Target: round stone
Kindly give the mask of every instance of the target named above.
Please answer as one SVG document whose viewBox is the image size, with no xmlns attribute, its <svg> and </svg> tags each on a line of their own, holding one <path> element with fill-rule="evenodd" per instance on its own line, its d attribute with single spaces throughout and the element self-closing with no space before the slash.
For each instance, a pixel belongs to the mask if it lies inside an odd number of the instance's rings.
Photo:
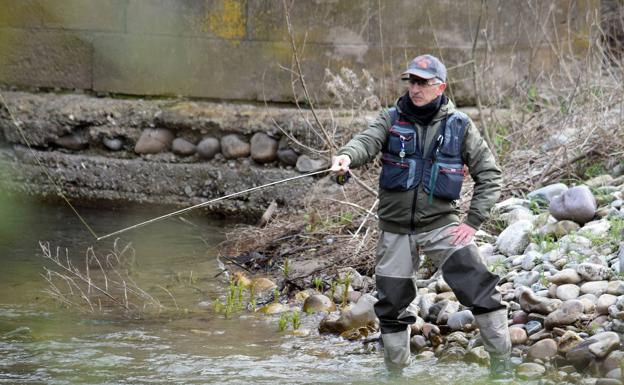
<svg viewBox="0 0 624 385">
<path fill-rule="evenodd" d="M 213 158 L 216 154 L 220 152 L 220 143 L 218 139 L 213 137 L 206 137 L 198 143 L 196 150 L 198 155 L 202 158 L 209 160 Z"/>
<path fill-rule="evenodd" d="M 576 299 L 579 295 L 580 289 L 577 285 L 573 284 L 565 284 L 557 287 L 556 292 L 556 297 L 562 300 L 562 301 L 566 301 L 572 299 Z"/>
<path fill-rule="evenodd" d="M 529 348 L 527 355 L 527 359 L 534 360 L 539 359 L 545 361 L 550 360 L 556 356 L 558 351 L 556 340 L 548 338 L 547 339 L 543 339 L 537 342 Z"/>
<path fill-rule="evenodd" d="M 172 152 L 179 155 L 186 156 L 192 155 L 196 152 L 196 147 L 194 144 L 183 138 L 175 138 L 172 143 Z"/>
<path fill-rule="evenodd" d="M 303 311 L 307 313 L 326 312 L 331 312 L 336 310 L 336 306 L 327 296 L 320 294 L 316 294 L 308 297 L 304 302 L 303 307 Z"/>
<path fill-rule="evenodd" d="M 239 158 L 246 157 L 250 155 L 250 144 L 237 135 L 235 134 L 225 135 L 221 140 L 221 147 L 223 155 L 227 159 L 234 159 Z"/>
<path fill-rule="evenodd" d="M 141 134 L 134 148 L 135 153 L 140 154 L 154 154 L 169 150 L 174 137 L 173 133 L 166 129 L 145 129 Z"/>
<path fill-rule="evenodd" d="M 284 149 L 279 149 L 277 152 L 277 156 L 280 162 L 286 165 L 291 166 L 295 166 L 297 162 L 297 160 L 299 156 L 296 151 L 290 148 L 282 148 Z"/>
<path fill-rule="evenodd" d="M 253 160 L 259 163 L 268 163 L 272 162 L 277 159 L 277 155 L 278 141 L 272 138 L 264 133 L 260 132 L 253 135 L 250 142 L 251 142 L 250 148 L 251 156 Z"/>
<path fill-rule="evenodd" d="M 107 149 L 113 151 L 118 151 L 122 149 L 123 145 L 123 140 L 119 138 L 107 138 L 107 137 L 102 139 L 102 142 Z"/>
<path fill-rule="evenodd" d="M 510 327 L 509 330 L 511 341 L 513 345 L 520 345 L 524 344 L 528 340 L 528 336 L 526 331 L 524 328 L 518 327 Z"/>
</svg>

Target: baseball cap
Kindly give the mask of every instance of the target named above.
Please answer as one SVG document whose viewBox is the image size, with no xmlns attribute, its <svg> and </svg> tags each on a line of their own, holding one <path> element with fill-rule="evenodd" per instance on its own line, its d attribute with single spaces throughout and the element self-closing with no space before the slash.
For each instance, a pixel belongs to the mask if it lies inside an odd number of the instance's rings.
<svg viewBox="0 0 624 385">
<path fill-rule="evenodd" d="M 445 83 L 447 74 L 446 68 L 438 58 L 428 54 L 415 57 L 408 65 L 407 71 L 401 74 L 401 80 L 408 80 L 411 74 L 412 75 L 425 79 L 429 79 L 436 78 Z"/>
</svg>

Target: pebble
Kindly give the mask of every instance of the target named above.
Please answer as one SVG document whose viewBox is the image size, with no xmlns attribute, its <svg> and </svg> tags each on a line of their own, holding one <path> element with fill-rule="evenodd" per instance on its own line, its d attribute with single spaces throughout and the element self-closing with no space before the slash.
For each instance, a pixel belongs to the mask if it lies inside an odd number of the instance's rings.
<svg viewBox="0 0 624 385">
<path fill-rule="evenodd" d="M 607 289 L 607 293 L 610 294 L 617 296 L 624 295 L 624 281 L 616 280 L 614 281 L 609 281 Z"/>
<path fill-rule="evenodd" d="M 603 358 L 605 357 L 614 350 L 620 347 L 620 340 L 618 334 L 614 332 L 606 332 L 597 335 L 591 338 L 595 338 L 596 342 L 588 346 L 588 350 L 598 358 Z"/>
<path fill-rule="evenodd" d="M 102 139 L 102 142 L 107 149 L 111 151 L 118 151 L 122 149 L 123 145 L 123 140 L 119 138 L 108 138 L 106 137 Z"/>
<path fill-rule="evenodd" d="M 592 294 L 598 296 L 602 295 L 602 294 L 606 293 L 608 286 L 608 281 L 593 281 L 591 282 L 587 282 L 581 285 L 580 290 L 582 294 Z"/>
<path fill-rule="evenodd" d="M 524 344 L 528 340 L 528 336 L 526 331 L 524 328 L 520 327 L 510 327 L 509 330 L 512 345 L 520 345 Z"/>
<path fill-rule="evenodd" d="M 573 348 L 580 344 L 583 340 L 578 334 L 572 331 L 567 331 L 559 338 L 558 345 L 558 352 L 565 355 L 569 351 Z"/>
<path fill-rule="evenodd" d="M 214 158 L 216 154 L 220 153 L 221 147 L 220 142 L 217 138 L 211 137 L 206 137 L 197 144 L 196 150 L 198 155 L 202 158 L 208 160 Z"/>
<path fill-rule="evenodd" d="M 296 151 L 290 148 L 285 148 L 283 149 L 279 149 L 277 152 L 277 156 L 280 162 L 286 165 L 291 166 L 295 166 L 297 162 L 297 160 L 299 156 Z"/>
<path fill-rule="evenodd" d="M 596 312 L 601 315 L 606 315 L 610 312 L 608 310 L 610 306 L 614 305 L 617 301 L 617 297 L 615 295 L 607 294 L 602 294 L 598 299 L 596 303 Z"/>
<path fill-rule="evenodd" d="M 530 347 L 526 357 L 530 360 L 540 359 L 545 361 L 549 361 L 557 355 L 558 349 L 556 341 L 553 339 L 542 339 Z"/>
<path fill-rule="evenodd" d="M 592 263 L 582 263 L 577 266 L 577 271 L 582 278 L 586 281 L 603 281 L 608 279 L 612 274 L 611 270 L 607 267 L 603 265 Z"/>
<path fill-rule="evenodd" d="M 244 140 L 236 134 L 230 134 L 221 138 L 220 144 L 222 153 L 226 159 L 234 159 L 238 158 L 247 157 L 250 155 L 250 144 Z"/>
<path fill-rule="evenodd" d="M 525 312 L 529 313 L 536 312 L 542 314 L 549 314 L 554 311 L 561 306 L 561 300 L 557 299 L 552 299 L 541 297 L 534 295 L 531 290 L 524 290 L 520 295 L 519 301 L 522 308 Z"/>
<path fill-rule="evenodd" d="M 542 325 L 540 322 L 536 321 L 530 321 L 524 325 L 526 331 L 529 336 L 534 334 L 538 332 L 538 331 L 542 329 Z"/>
<path fill-rule="evenodd" d="M 528 379 L 526 380 L 536 379 L 540 377 L 544 374 L 546 370 L 544 366 L 536 363 L 522 363 L 516 367 L 515 372 L 516 370 L 516 375 L 522 379 Z"/>
<path fill-rule="evenodd" d="M 552 327 L 569 325 L 579 320 L 581 315 L 583 314 L 584 306 L 582 302 L 578 300 L 572 299 L 564 302 L 559 309 L 549 314 L 546 318 L 544 325 L 548 330 L 554 328 Z"/>
<path fill-rule="evenodd" d="M 196 151 L 196 145 L 183 138 L 177 138 L 173 140 L 171 147 L 173 153 L 184 156 L 188 156 L 193 155 Z"/>
<path fill-rule="evenodd" d="M 148 128 L 142 132 L 134 148 L 135 153 L 140 154 L 153 154 L 162 152 L 168 150 L 174 138 L 174 136 L 172 132 L 166 129 L 152 129 Z"/>
<path fill-rule="evenodd" d="M 580 288 L 574 284 L 564 284 L 556 287 L 556 297 L 564 301 L 575 299 L 579 296 L 580 292 Z"/>
<path fill-rule="evenodd" d="M 331 299 L 324 295 L 320 294 L 316 294 L 310 296 L 305 299 L 303 306 L 303 310 L 305 313 L 328 312 L 336 311 L 336 307 L 334 303 Z"/>
<path fill-rule="evenodd" d="M 424 336 L 420 335 L 416 335 L 410 338 L 410 348 L 411 352 L 415 354 L 426 347 L 427 347 L 428 343 Z"/>
<path fill-rule="evenodd" d="M 474 323 L 475 319 L 471 311 L 469 310 L 463 310 L 452 314 L 448 318 L 447 325 L 453 330 L 462 330 Z"/>
<path fill-rule="evenodd" d="M 265 133 L 259 132 L 252 136 L 250 143 L 250 150 L 251 156 L 253 160 L 259 163 L 269 163 L 275 161 L 277 158 L 278 141 L 272 138 Z"/>
</svg>

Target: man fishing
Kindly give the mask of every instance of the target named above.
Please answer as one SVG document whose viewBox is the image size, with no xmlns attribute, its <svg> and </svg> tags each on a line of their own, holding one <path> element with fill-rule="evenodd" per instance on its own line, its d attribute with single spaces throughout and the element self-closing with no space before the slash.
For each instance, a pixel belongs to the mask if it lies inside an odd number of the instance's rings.
<svg viewBox="0 0 624 385">
<path fill-rule="evenodd" d="M 413 278 L 420 262 L 418 248 L 441 270 L 444 278 L 460 302 L 472 310 L 485 348 L 490 353 L 490 375 L 497 379 L 511 378 L 510 355 L 511 344 L 507 323 L 507 310 L 496 287 L 499 277 L 489 272 L 481 259 L 472 238 L 500 195 L 502 175 L 493 155 L 469 117 L 458 110 L 445 94 L 447 74 L 445 66 L 433 55 L 421 55 L 412 60 L 401 77 L 407 84 L 407 91 L 392 108 L 382 110 L 376 120 L 339 150 L 333 161 L 331 171 L 343 176 L 351 167 L 355 168 L 371 161 L 381 152 L 382 169 L 379 180 L 379 203 L 378 212 L 380 232 L 375 270 L 378 299 L 374 309 L 380 321 L 385 362 L 389 371 L 398 372 L 410 364 L 409 325 L 415 322 L 417 315 L 411 303 L 415 300 L 417 289 Z M 464 222 L 460 222 L 456 200 L 459 199 L 466 166 L 475 183 L 470 209 Z"/>
</svg>

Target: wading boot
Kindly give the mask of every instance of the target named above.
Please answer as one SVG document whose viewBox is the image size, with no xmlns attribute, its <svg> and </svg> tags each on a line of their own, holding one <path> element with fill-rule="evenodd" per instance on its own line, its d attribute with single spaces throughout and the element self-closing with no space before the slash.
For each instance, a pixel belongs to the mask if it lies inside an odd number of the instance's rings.
<svg viewBox="0 0 624 385">
<path fill-rule="evenodd" d="M 490 380 L 496 383 L 504 383 L 513 381 L 514 376 L 510 359 L 508 355 L 501 356 L 493 354 L 490 357 Z"/>
</svg>

